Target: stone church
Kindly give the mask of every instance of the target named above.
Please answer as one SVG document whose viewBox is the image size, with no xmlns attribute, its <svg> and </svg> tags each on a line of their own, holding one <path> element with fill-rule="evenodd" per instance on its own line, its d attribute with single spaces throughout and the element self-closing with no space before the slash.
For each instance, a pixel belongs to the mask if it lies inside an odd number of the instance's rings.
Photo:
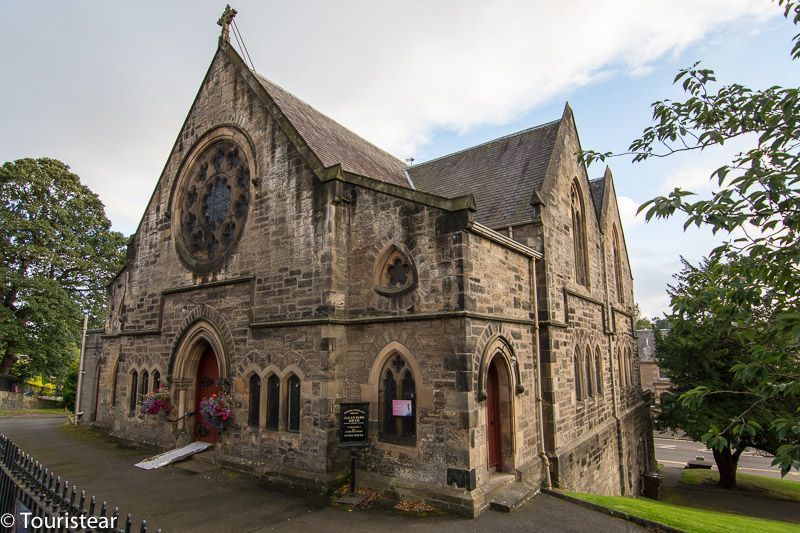
<svg viewBox="0 0 800 533">
<path fill-rule="evenodd" d="M 632 277 L 611 172 L 592 181 L 574 156 L 580 145 L 573 115 L 568 105 L 560 119 L 411 167 L 352 132 L 252 70 L 229 44 L 225 23 L 223 36 L 129 246 L 126 266 L 108 285 L 108 311 L 104 330 L 87 363 L 86 420 L 122 438 L 168 449 L 197 440 L 212 442 L 215 462 L 295 486 L 329 489 L 345 480 L 348 454 L 340 447 L 339 416 L 341 403 L 368 402 L 370 446 L 358 452 L 359 483 L 471 516 L 481 513 L 501 488 L 523 482 L 533 491 L 547 485 L 606 494 L 637 494 L 642 474 L 654 466 L 648 400 L 641 392 L 634 337 Z M 233 418 L 223 432 L 208 428 L 196 413 L 201 399 L 221 391 L 233 396 Z M 139 406 L 145 394 L 165 385 L 174 409 L 167 415 L 143 415 Z"/>
</svg>

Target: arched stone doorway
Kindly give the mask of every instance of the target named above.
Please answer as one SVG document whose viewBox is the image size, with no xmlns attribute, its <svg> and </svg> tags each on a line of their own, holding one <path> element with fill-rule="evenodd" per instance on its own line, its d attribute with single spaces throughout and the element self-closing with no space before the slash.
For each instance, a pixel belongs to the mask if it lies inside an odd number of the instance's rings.
<svg viewBox="0 0 800 533">
<path fill-rule="evenodd" d="M 513 380 L 503 357 L 497 355 L 491 359 L 486 372 L 486 412 L 487 464 L 490 471 L 497 472 L 507 471 L 513 467 L 513 440 L 512 391 Z"/>
<path fill-rule="evenodd" d="M 220 439 L 220 432 L 204 424 L 199 413 L 199 404 L 203 399 L 223 390 L 227 381 L 229 370 L 222 340 L 216 328 L 204 320 L 200 320 L 191 325 L 181 337 L 171 363 L 173 404 L 176 408 L 176 442 L 179 446 L 195 440 L 214 443 Z"/>
</svg>

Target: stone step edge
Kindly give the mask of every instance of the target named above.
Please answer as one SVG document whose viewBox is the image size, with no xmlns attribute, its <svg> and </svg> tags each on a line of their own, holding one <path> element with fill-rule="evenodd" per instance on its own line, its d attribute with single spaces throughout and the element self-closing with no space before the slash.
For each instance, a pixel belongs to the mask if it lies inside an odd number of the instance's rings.
<svg viewBox="0 0 800 533">
<path fill-rule="evenodd" d="M 664 524 L 606 507 L 598 504 L 573 497 L 557 490 L 549 489 L 542 487 L 541 492 L 585 507 L 600 512 L 604 513 L 616 518 L 620 518 L 631 522 L 651 530 L 661 531 L 668 533 L 684 533 L 684 531 Z"/>
<path fill-rule="evenodd" d="M 528 489 L 524 496 L 509 506 L 498 502 L 493 499 L 490 502 L 490 508 L 497 511 L 504 512 L 511 512 L 516 510 L 534 498 L 540 491 L 531 486 L 525 485 Z M 501 492 L 507 488 L 514 486 L 514 484 L 510 484 L 503 487 L 499 492 Z M 523 484 L 522 482 L 514 482 Z"/>
</svg>

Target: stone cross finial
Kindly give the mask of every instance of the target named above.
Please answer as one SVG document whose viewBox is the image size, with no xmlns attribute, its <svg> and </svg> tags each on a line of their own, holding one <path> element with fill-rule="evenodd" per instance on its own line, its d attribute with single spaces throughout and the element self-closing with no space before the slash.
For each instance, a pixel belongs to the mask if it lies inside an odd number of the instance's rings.
<svg viewBox="0 0 800 533">
<path fill-rule="evenodd" d="M 222 39 L 226 42 L 230 42 L 229 33 L 230 35 L 230 26 L 234 18 L 237 13 L 238 12 L 229 5 L 226 5 L 226 7 L 218 21 L 217 24 L 222 27 Z"/>
</svg>

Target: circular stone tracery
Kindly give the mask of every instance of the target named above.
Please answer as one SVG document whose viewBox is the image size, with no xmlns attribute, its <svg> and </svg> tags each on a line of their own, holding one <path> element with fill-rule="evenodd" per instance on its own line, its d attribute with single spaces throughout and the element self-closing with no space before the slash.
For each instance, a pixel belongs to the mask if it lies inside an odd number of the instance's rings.
<svg viewBox="0 0 800 533">
<path fill-rule="evenodd" d="M 189 267 L 196 272 L 206 272 L 219 265 L 231 251 L 239 238 L 247 215 L 250 193 L 250 168 L 247 156 L 235 142 L 225 139 L 208 146 L 193 162 L 183 180 L 179 192 L 177 209 L 180 217 L 180 229 L 177 242 L 180 254 Z"/>
</svg>

